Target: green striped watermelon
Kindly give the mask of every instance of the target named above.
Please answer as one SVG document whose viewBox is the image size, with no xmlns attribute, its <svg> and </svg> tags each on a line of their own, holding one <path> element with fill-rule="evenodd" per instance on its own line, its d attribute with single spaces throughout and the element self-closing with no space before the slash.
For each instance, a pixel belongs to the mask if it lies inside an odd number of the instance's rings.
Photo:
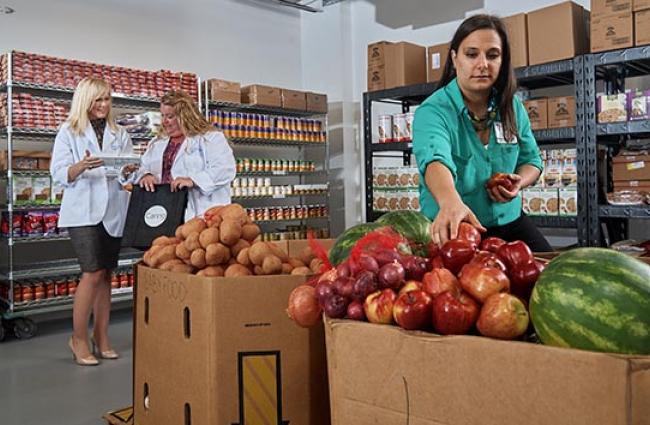
<svg viewBox="0 0 650 425">
<path fill-rule="evenodd" d="M 538 336 L 544 344 L 596 351 L 629 354 L 650 354 L 650 266 L 625 254 L 602 248 L 580 248 L 566 252 L 551 261 L 541 275 L 533 291 L 530 302 L 530 316 Z"/>
<path fill-rule="evenodd" d="M 431 222 L 428 218 L 421 213 L 416 211 L 394 211 L 385 214 L 379 218 L 376 222 L 385 225 L 389 225 L 396 231 L 406 238 L 411 242 L 416 254 L 426 256 L 426 246 L 431 240 L 430 228 Z"/>
<path fill-rule="evenodd" d="M 344 261 L 349 255 L 351 250 L 355 243 L 369 232 L 384 226 L 386 225 L 375 223 L 363 223 L 354 226 L 346 230 L 338 237 L 330 251 L 329 256 L 330 262 L 335 266 Z"/>
</svg>

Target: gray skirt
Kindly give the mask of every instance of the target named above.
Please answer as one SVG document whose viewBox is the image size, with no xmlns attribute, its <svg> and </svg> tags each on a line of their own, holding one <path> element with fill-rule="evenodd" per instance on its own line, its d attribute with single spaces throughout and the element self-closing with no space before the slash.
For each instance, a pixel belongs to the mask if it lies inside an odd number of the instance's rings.
<svg viewBox="0 0 650 425">
<path fill-rule="evenodd" d="M 105 229 L 103 223 L 91 226 L 69 227 L 68 230 L 74 250 L 77 256 L 82 272 L 94 272 L 102 269 L 111 270 L 117 268 L 121 242 L 121 238 L 112 237 Z"/>
</svg>

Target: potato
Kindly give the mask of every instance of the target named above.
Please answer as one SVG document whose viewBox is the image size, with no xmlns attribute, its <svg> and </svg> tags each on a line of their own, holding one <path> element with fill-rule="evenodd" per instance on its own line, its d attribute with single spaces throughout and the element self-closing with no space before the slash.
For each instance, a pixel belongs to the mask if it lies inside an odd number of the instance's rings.
<svg viewBox="0 0 650 425">
<path fill-rule="evenodd" d="M 248 276 L 252 274 L 250 270 L 246 267 L 239 264 L 231 264 L 225 271 L 224 276 L 227 277 L 233 277 Z"/>
<path fill-rule="evenodd" d="M 314 258 L 315 256 L 313 252 L 309 246 L 307 246 L 298 254 L 297 258 L 301 261 L 306 265 L 310 264 L 310 263 Z"/>
<path fill-rule="evenodd" d="M 244 239 L 240 239 L 239 241 L 232 246 L 231 247 L 231 253 L 233 257 L 237 257 L 240 251 L 246 248 L 250 247 L 250 243 Z"/>
<path fill-rule="evenodd" d="M 266 244 L 270 249 L 273 255 L 274 255 L 279 258 L 282 262 L 287 262 L 289 258 L 286 252 L 284 251 L 274 243 L 270 242 Z"/>
<path fill-rule="evenodd" d="M 176 251 L 176 245 L 166 245 L 153 254 L 151 258 L 151 262 L 152 262 L 151 266 L 156 268 L 168 261 L 176 258 L 175 249 Z"/>
<path fill-rule="evenodd" d="M 260 234 L 261 230 L 258 225 L 254 224 L 246 224 L 242 226 L 242 238 L 250 242 L 254 241 Z"/>
<path fill-rule="evenodd" d="M 229 220 L 237 221 L 241 225 L 245 224 L 248 220 L 248 216 L 246 212 L 242 206 L 238 204 L 229 204 L 231 205 L 224 206 L 222 210 L 220 210 L 219 214 L 224 221 Z"/>
<path fill-rule="evenodd" d="M 219 228 L 209 227 L 202 231 L 199 236 L 199 242 L 201 247 L 205 249 L 209 245 L 213 243 L 219 242 Z"/>
<path fill-rule="evenodd" d="M 265 257 L 263 261 L 262 268 L 265 274 L 269 275 L 274 274 L 280 274 L 282 271 L 282 263 L 281 259 L 274 255 L 270 255 Z"/>
<path fill-rule="evenodd" d="M 152 264 L 153 264 L 152 259 L 153 255 L 165 246 L 161 245 L 154 245 L 148 250 L 147 250 L 143 256 L 143 260 L 147 266 L 153 267 Z"/>
<path fill-rule="evenodd" d="M 232 257 L 228 260 L 227 265 L 238 264 L 236 260 L 236 258 Z"/>
<path fill-rule="evenodd" d="M 245 266 L 249 266 L 253 263 L 250 261 L 249 254 L 249 248 L 243 248 L 239 253 L 236 258 L 236 261 L 240 264 Z"/>
<path fill-rule="evenodd" d="M 266 274 L 263 268 L 264 267 L 255 265 L 253 270 L 255 275 L 261 276 Z"/>
<path fill-rule="evenodd" d="M 206 264 L 210 266 L 214 266 L 225 263 L 230 259 L 230 250 L 225 246 L 218 242 L 209 245 L 206 249 Z"/>
<path fill-rule="evenodd" d="M 158 236 L 160 237 L 155 238 L 152 243 L 152 246 L 159 245 L 164 245 L 162 246 L 168 245 L 175 244 L 181 241 L 174 237 L 162 236 Z"/>
<path fill-rule="evenodd" d="M 198 232 L 194 232 L 190 234 L 189 234 L 184 241 L 185 248 L 189 251 L 191 252 L 197 249 L 201 248 L 200 242 L 199 241 L 200 233 Z"/>
<path fill-rule="evenodd" d="M 190 260 L 192 266 L 198 269 L 202 269 L 202 268 L 206 267 L 206 252 L 204 249 L 200 248 L 193 251 L 192 252 Z"/>
<path fill-rule="evenodd" d="M 249 249 L 249 258 L 253 264 L 261 266 L 265 257 L 272 254 L 272 253 L 266 243 L 260 241 L 253 244 Z"/>
<path fill-rule="evenodd" d="M 309 275 L 313 274 L 310 268 L 306 267 L 297 267 L 292 270 L 291 275 Z"/>
<path fill-rule="evenodd" d="M 179 225 L 181 226 L 178 226 L 175 233 L 175 237 L 182 240 L 183 238 L 184 240 L 183 231 L 183 225 Z"/>
<path fill-rule="evenodd" d="M 294 258 L 290 258 L 289 257 L 288 262 L 293 268 L 302 267 L 307 267 L 305 266 L 307 265 L 298 259 Z"/>
<path fill-rule="evenodd" d="M 184 259 L 182 260 L 188 259 L 190 258 L 192 251 L 191 251 L 186 248 L 184 243 L 179 243 L 176 247 L 176 256 L 180 259 Z"/>
<path fill-rule="evenodd" d="M 205 220 L 208 227 L 214 227 L 219 226 L 222 220 L 220 213 L 224 206 L 217 206 L 209 209 L 205 211 L 203 215 Z"/>
<path fill-rule="evenodd" d="M 224 275 L 224 269 L 220 266 L 209 266 L 205 268 L 204 268 L 196 273 L 197 276 L 214 277 L 223 277 Z"/>
<path fill-rule="evenodd" d="M 226 245 L 231 246 L 235 244 L 240 240 L 242 231 L 240 223 L 236 221 L 228 219 L 224 219 L 219 228 L 219 234 L 221 243 Z"/>
<path fill-rule="evenodd" d="M 320 273 L 321 269 L 323 265 L 323 261 L 322 260 L 318 258 L 314 258 L 310 263 L 309 268 L 315 273 Z"/>
<path fill-rule="evenodd" d="M 173 265 L 170 271 L 175 272 L 189 274 L 193 272 L 193 270 L 192 266 L 185 264 L 175 264 L 177 265 Z"/>
<path fill-rule="evenodd" d="M 291 274 L 291 273 L 294 268 L 291 264 L 287 263 L 283 263 L 282 266 L 282 274 Z"/>
<path fill-rule="evenodd" d="M 162 270 L 171 271 L 174 265 L 183 264 L 184 264 L 182 260 L 181 260 L 177 258 L 170 260 L 160 265 L 159 269 Z"/>
<path fill-rule="evenodd" d="M 205 222 L 202 218 L 197 217 L 190 220 L 183 225 L 182 234 L 183 238 L 187 238 L 191 234 L 195 232 L 201 233 L 207 226 Z"/>
</svg>

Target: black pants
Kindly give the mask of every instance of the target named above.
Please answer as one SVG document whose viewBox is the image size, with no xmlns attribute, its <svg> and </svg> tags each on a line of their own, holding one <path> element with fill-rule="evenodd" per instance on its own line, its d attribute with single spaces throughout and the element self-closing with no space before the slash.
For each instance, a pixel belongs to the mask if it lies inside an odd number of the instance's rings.
<svg viewBox="0 0 650 425">
<path fill-rule="evenodd" d="M 528 245 L 533 252 L 549 252 L 553 250 L 549 243 L 529 217 L 522 213 L 519 219 L 505 225 L 488 228 L 486 233 L 481 236 L 484 238 L 491 236 L 496 236 L 509 242 L 517 240 L 522 240 Z"/>
</svg>

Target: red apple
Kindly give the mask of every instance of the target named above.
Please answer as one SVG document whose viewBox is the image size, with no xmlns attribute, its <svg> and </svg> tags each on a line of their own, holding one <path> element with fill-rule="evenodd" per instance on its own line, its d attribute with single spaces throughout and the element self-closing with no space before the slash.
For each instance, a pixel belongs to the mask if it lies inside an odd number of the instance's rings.
<svg viewBox="0 0 650 425">
<path fill-rule="evenodd" d="M 457 239 L 460 239 L 468 241 L 474 245 L 476 250 L 481 242 L 481 236 L 479 230 L 469 223 L 465 222 L 461 222 L 459 225 Z"/>
<path fill-rule="evenodd" d="M 478 251 L 470 262 L 472 264 L 479 264 L 486 267 L 494 267 L 499 269 L 503 271 L 503 272 L 507 272 L 506 266 L 500 258 L 494 253 L 486 251 Z"/>
<path fill-rule="evenodd" d="M 441 294 L 434 299 L 433 306 L 433 326 L 436 332 L 444 335 L 459 334 L 466 334 L 472 327 L 475 323 L 479 315 L 479 306 L 471 297 L 464 293 L 457 295 L 448 291 Z"/>
<path fill-rule="evenodd" d="M 450 291 L 454 294 L 460 294 L 460 284 L 455 276 L 447 269 L 443 268 L 439 268 L 425 274 L 422 283 L 422 289 L 434 298 L 446 291 Z"/>
<path fill-rule="evenodd" d="M 497 186 L 501 186 L 508 191 L 512 191 L 514 185 L 512 181 L 507 173 L 496 173 L 490 177 L 487 183 L 487 188 L 490 190 Z"/>
<path fill-rule="evenodd" d="M 434 257 L 432 261 L 431 262 L 431 268 L 434 269 L 440 268 L 444 268 L 444 264 L 441 256 L 439 254 L 438 256 Z"/>
<path fill-rule="evenodd" d="M 410 280 L 405 282 L 405 283 L 399 291 L 398 296 L 398 297 L 407 292 L 417 290 L 422 290 L 423 285 L 422 282 L 417 281 L 413 280 Z"/>
<path fill-rule="evenodd" d="M 494 267 L 486 267 L 476 264 L 466 264 L 459 275 L 461 288 L 479 302 L 483 303 L 492 295 L 497 293 L 509 291 L 510 285 L 508 278 L 504 272 Z"/>
<path fill-rule="evenodd" d="M 499 247 L 502 245 L 506 243 L 506 241 L 500 238 L 496 237 L 488 237 L 481 242 L 480 248 L 481 250 L 496 253 Z"/>
<path fill-rule="evenodd" d="M 535 284 L 542 270 L 540 266 L 541 264 L 536 261 L 532 261 L 525 264 L 516 266 L 511 269 L 509 273 L 511 288 L 511 293 L 525 301 L 528 302 Z"/>
<path fill-rule="evenodd" d="M 380 324 L 391 324 L 393 320 L 392 309 L 393 311 L 394 304 L 397 297 L 395 293 L 392 289 L 382 289 L 384 290 L 374 292 L 367 297 L 364 303 L 364 311 L 369 322 Z"/>
<path fill-rule="evenodd" d="M 534 260 L 533 255 L 530 249 L 525 242 L 519 240 L 504 244 L 497 249 L 497 254 L 505 264 L 508 270 L 510 270 L 515 266 L 524 264 Z"/>
<path fill-rule="evenodd" d="M 432 317 L 432 297 L 422 290 L 414 290 L 403 294 L 396 299 L 393 309 L 393 316 L 398 325 L 407 330 L 422 330 L 430 326 Z"/>
<path fill-rule="evenodd" d="M 467 264 L 473 257 L 475 253 L 475 246 L 469 241 L 458 239 L 454 239 L 446 242 L 441 248 L 441 255 L 445 268 L 449 269 L 452 273 L 457 274 L 465 264 Z"/>
<path fill-rule="evenodd" d="M 494 338 L 510 340 L 515 339 L 523 335 L 528 327 L 529 321 L 529 316 L 524 305 L 521 300 L 511 294 L 499 293 L 491 296 L 487 299 L 482 308 L 477 323 L 477 328 L 482 335 Z"/>
</svg>

